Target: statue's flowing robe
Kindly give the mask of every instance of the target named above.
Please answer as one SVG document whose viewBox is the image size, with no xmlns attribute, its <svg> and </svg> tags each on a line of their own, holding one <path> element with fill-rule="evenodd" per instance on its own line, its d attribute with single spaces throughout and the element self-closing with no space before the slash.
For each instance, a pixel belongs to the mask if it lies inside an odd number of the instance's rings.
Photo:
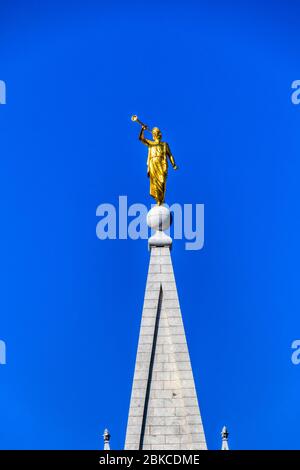
<svg viewBox="0 0 300 470">
<path fill-rule="evenodd" d="M 168 144 L 164 142 L 154 143 L 156 142 L 146 139 L 145 138 L 145 142 L 148 147 L 148 156 L 147 165 L 148 175 L 150 179 L 150 195 L 156 200 L 158 204 L 163 204 L 165 197 L 166 185 L 168 166 L 168 155 L 170 152 Z"/>
</svg>

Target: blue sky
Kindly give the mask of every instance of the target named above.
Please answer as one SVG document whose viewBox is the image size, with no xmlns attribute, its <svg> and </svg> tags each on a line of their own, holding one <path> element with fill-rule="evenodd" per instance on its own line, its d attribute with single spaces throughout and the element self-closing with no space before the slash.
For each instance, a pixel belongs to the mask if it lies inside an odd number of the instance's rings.
<svg viewBox="0 0 300 470">
<path fill-rule="evenodd" d="M 169 176 L 167 198 L 168 203 L 205 203 L 205 247 L 199 251 L 185 251 L 183 241 L 174 242 L 172 256 L 197 389 L 209 449 L 220 448 L 220 430 L 225 423 L 229 429 L 232 449 L 299 449 L 300 392 L 300 367 L 291 363 L 291 342 L 300 338 L 299 256 L 299 139 L 300 107 L 291 103 L 291 82 L 299 78 L 299 9 L 296 2 L 133 2 L 59 1 L 1 1 L 0 78 L 7 84 L 7 104 L 0 107 L 1 157 L 0 161 L 1 253 L 0 338 L 7 344 L 7 365 L 0 367 L 0 449 L 101 449 L 103 428 L 110 427 L 112 448 L 123 448 L 149 254 L 146 240 L 97 240 L 95 208 L 103 202 L 117 204 L 119 195 L 127 195 L 129 204 L 139 202 L 151 205 L 145 171 L 146 149 L 137 142 L 138 127 L 129 120 L 134 112 L 147 123 L 161 127 L 181 169 Z"/>
</svg>

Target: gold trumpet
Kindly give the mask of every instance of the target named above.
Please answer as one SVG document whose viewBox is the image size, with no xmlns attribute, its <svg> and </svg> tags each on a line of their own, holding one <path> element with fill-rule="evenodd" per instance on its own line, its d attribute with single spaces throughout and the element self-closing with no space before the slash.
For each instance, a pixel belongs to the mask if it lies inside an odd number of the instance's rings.
<svg viewBox="0 0 300 470">
<path fill-rule="evenodd" d="M 146 129 L 150 131 L 149 127 L 141 121 L 139 120 L 137 115 L 133 115 L 131 118 L 132 121 L 135 122 L 136 122 Z"/>
</svg>

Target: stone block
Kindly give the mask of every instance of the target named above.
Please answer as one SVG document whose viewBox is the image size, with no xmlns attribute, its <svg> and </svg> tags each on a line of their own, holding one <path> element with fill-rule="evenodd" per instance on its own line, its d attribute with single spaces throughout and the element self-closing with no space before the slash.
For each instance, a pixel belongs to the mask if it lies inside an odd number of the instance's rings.
<svg viewBox="0 0 300 470">
<path fill-rule="evenodd" d="M 168 316 L 168 323 L 170 327 L 175 327 L 173 326 L 181 327 L 182 329 L 183 325 L 182 320 L 180 316 L 177 311 L 177 315 L 175 316 Z M 184 336 L 185 338 L 185 335 Z"/>
<path fill-rule="evenodd" d="M 149 344 L 151 345 L 150 350 L 151 352 L 153 341 L 153 335 L 141 335 L 139 339 L 139 343 L 138 347 L 143 344 Z M 146 354 L 145 351 L 143 354 Z M 143 356 L 144 358 L 147 356 Z M 142 351 L 140 352 L 142 353 Z"/>
<path fill-rule="evenodd" d="M 139 434 L 135 435 L 131 435 L 133 434 L 128 433 L 126 437 L 126 444 L 135 444 L 139 442 Z"/>
<path fill-rule="evenodd" d="M 149 267 L 148 274 L 158 273 L 162 272 L 161 270 L 161 266 L 162 265 L 154 263 L 156 264 L 150 264 Z"/>
<path fill-rule="evenodd" d="M 153 391 L 158 390 L 163 390 L 164 383 L 160 381 L 152 381 L 151 384 L 151 388 Z"/>
<path fill-rule="evenodd" d="M 174 282 L 164 282 L 163 285 L 163 292 L 168 291 L 176 291 L 176 286 Z"/>
<path fill-rule="evenodd" d="M 175 412 L 175 416 L 180 417 L 186 417 L 186 410 L 184 406 L 178 406 L 177 408 L 176 406 Z"/>
<path fill-rule="evenodd" d="M 166 438 L 166 444 L 173 444 L 179 446 L 181 442 L 180 437 L 180 435 L 176 434 L 178 435 L 167 435 Z"/>
<path fill-rule="evenodd" d="M 186 346 L 186 344 L 184 343 L 179 343 L 178 345 L 178 343 L 173 345 L 173 352 L 176 353 L 185 353 L 187 351 Z"/>
<path fill-rule="evenodd" d="M 129 435 L 134 436 L 138 436 L 140 434 L 141 430 L 141 426 L 137 425 L 131 425 L 130 423 L 127 427 L 127 433 L 128 431 Z"/>
<path fill-rule="evenodd" d="M 166 423 L 166 418 L 161 416 L 149 416 L 147 419 L 147 426 L 148 428 L 154 426 L 164 426 Z"/>
<path fill-rule="evenodd" d="M 156 256 L 160 256 L 161 254 L 161 248 L 159 247 L 152 247 L 151 250 L 151 258 L 152 258 Z"/>
<path fill-rule="evenodd" d="M 153 317 L 143 316 L 142 319 L 141 324 L 141 328 L 142 326 L 144 330 L 145 325 L 146 326 L 153 328 L 154 328 L 155 324 L 155 317 Z"/>
<path fill-rule="evenodd" d="M 164 389 L 156 390 L 152 389 L 150 395 L 150 400 L 157 398 L 167 399 L 171 399 L 172 397 L 172 391 L 170 390 L 162 390 Z"/>
<path fill-rule="evenodd" d="M 156 300 L 158 303 L 159 295 L 159 291 L 155 290 L 151 290 L 151 291 L 146 290 L 144 300 Z"/>
<path fill-rule="evenodd" d="M 163 290 L 163 298 L 166 299 L 175 300 L 179 303 L 177 292 L 176 290 Z"/>
<path fill-rule="evenodd" d="M 181 361 L 176 363 L 177 365 L 177 369 L 180 371 L 186 370 L 190 370 L 191 368 L 190 362 L 188 361 Z M 187 355 L 186 353 L 185 358 Z"/>
<path fill-rule="evenodd" d="M 157 342 L 156 343 L 157 345 L 161 345 L 162 346 L 166 344 L 170 344 L 170 342 L 169 335 L 167 334 L 163 336 L 159 334 L 157 338 Z M 161 349 L 160 352 L 163 352 Z M 158 350 L 157 351 L 158 353 Z"/>
<path fill-rule="evenodd" d="M 148 366 L 147 362 L 141 361 L 137 361 L 136 364 L 135 368 L 135 372 L 140 371 L 147 371 L 148 373 L 149 369 L 149 364 Z M 135 378 L 137 378 L 136 376 Z"/>
<path fill-rule="evenodd" d="M 185 407 L 189 407 L 190 408 L 194 407 L 197 408 L 198 406 L 198 402 L 196 397 L 194 394 L 194 397 L 185 397 L 184 399 L 184 403 Z"/>
<path fill-rule="evenodd" d="M 180 380 L 181 384 L 181 385 L 183 389 L 187 389 L 189 388 L 194 389 L 195 387 L 193 379 L 182 379 Z"/>
<path fill-rule="evenodd" d="M 183 326 L 169 326 L 169 330 L 171 337 L 172 335 L 172 340 L 178 336 L 180 336 L 184 338 L 186 344 L 186 340 L 185 333 L 182 327 Z"/>
<path fill-rule="evenodd" d="M 164 367 L 164 364 L 160 362 L 155 362 L 154 364 L 153 371 L 157 372 L 158 371 L 162 372 L 164 370 L 163 365 Z"/>
<path fill-rule="evenodd" d="M 160 282 L 147 282 L 146 289 L 148 291 L 155 291 L 159 293 L 161 284 Z M 173 289 L 167 289 L 170 290 L 175 290 Z"/>
<path fill-rule="evenodd" d="M 164 381 L 163 384 L 163 389 L 166 390 L 171 390 L 175 392 L 176 394 L 176 389 L 177 391 L 180 387 L 180 383 L 177 379 L 176 381 Z"/>
<path fill-rule="evenodd" d="M 188 362 L 190 363 L 189 359 L 189 355 L 188 352 L 177 352 L 179 353 L 174 353 L 174 357 L 175 361 L 179 363 L 180 362 Z"/>
<path fill-rule="evenodd" d="M 159 256 L 160 264 L 163 266 L 170 265 L 172 266 L 171 258 L 168 256 L 161 256 L 160 258 Z"/>
<path fill-rule="evenodd" d="M 187 351 L 186 338 L 184 332 L 180 333 L 182 334 L 172 334 L 172 343 L 178 345 L 184 345 L 184 347 L 183 351 Z M 176 328 L 181 328 L 177 326 L 172 326 L 174 327 L 170 327 L 170 331 L 173 332 L 173 329 Z M 176 350 L 177 352 L 181 352 L 180 350 Z"/>
<path fill-rule="evenodd" d="M 163 344 L 159 343 L 157 345 L 156 343 L 156 348 L 155 353 L 157 354 L 165 352 L 163 350 Z"/>
<path fill-rule="evenodd" d="M 177 367 L 175 362 L 168 362 L 163 364 L 163 370 L 166 371 L 177 372 Z"/>
<path fill-rule="evenodd" d="M 169 321 L 170 319 L 171 318 L 181 318 L 181 312 L 179 308 L 172 308 L 168 309 L 163 306 L 163 311 Z"/>
<path fill-rule="evenodd" d="M 129 415 L 128 420 L 127 426 L 131 427 L 132 426 L 137 426 L 139 425 L 140 427 L 142 422 L 141 419 L 140 415 L 139 417 L 134 416 L 130 416 Z"/>
<path fill-rule="evenodd" d="M 156 318 L 157 314 L 157 308 L 144 308 L 143 310 L 142 317 L 152 317 Z"/>
<path fill-rule="evenodd" d="M 144 440 L 144 445 L 151 445 L 153 449 L 153 447 L 154 445 L 163 444 L 165 443 L 165 436 L 163 435 L 158 435 L 148 434 L 150 435 L 145 435 Z"/>
<path fill-rule="evenodd" d="M 177 416 L 173 416 L 171 417 L 165 417 L 165 424 L 168 425 L 174 425 L 178 426 L 182 425 L 182 418 Z"/>
<path fill-rule="evenodd" d="M 155 357 L 155 361 L 159 363 L 163 363 L 168 362 L 169 358 L 169 355 L 164 353 L 157 353 Z"/>
<path fill-rule="evenodd" d="M 134 380 L 134 388 L 136 389 L 140 389 L 145 390 L 147 385 L 147 380 L 142 380 L 136 379 L 138 380 Z"/>
<path fill-rule="evenodd" d="M 150 408 L 154 411 L 152 411 L 152 416 L 161 416 L 166 417 L 175 416 L 175 407 L 164 407 L 162 408 Z"/>
<path fill-rule="evenodd" d="M 143 415 L 143 408 L 142 406 L 140 407 L 131 407 L 130 410 L 130 418 L 131 416 L 134 417 L 138 417 L 138 416 L 142 417 Z"/>
<path fill-rule="evenodd" d="M 163 347 L 163 351 L 164 353 L 168 353 L 169 354 L 174 352 L 174 346 L 171 344 L 164 344 Z"/>
<path fill-rule="evenodd" d="M 148 283 L 161 283 L 161 275 L 158 271 L 158 273 L 149 273 L 148 276 Z"/>
<path fill-rule="evenodd" d="M 173 269 L 171 264 L 169 263 L 167 264 L 162 264 L 161 267 L 161 273 L 166 273 L 174 275 L 173 274 Z"/>
<path fill-rule="evenodd" d="M 193 388 L 189 389 L 182 389 L 182 397 L 183 399 L 188 398 L 196 397 L 195 396 L 195 389 Z"/>
<path fill-rule="evenodd" d="M 148 378 L 149 372 L 149 368 L 146 368 L 142 370 L 138 370 L 136 367 L 134 377 L 135 380 L 140 380 L 142 379 L 147 380 Z"/>
<path fill-rule="evenodd" d="M 190 369 L 178 371 L 178 375 L 180 379 L 186 379 L 190 381 L 191 381 L 192 385 L 194 383 L 193 381 L 193 377 L 191 368 L 188 368 Z M 195 388 L 193 387 L 192 387 L 193 389 Z"/>
<path fill-rule="evenodd" d="M 137 398 L 144 399 L 145 398 L 146 390 L 142 389 L 133 388 L 131 396 L 132 400 L 133 398 Z"/>
<path fill-rule="evenodd" d="M 185 407 L 186 412 L 186 416 L 187 416 L 191 415 L 189 416 L 195 415 L 199 413 L 199 408 L 197 406 L 193 406 L 191 407 Z"/>
<path fill-rule="evenodd" d="M 149 406 L 153 407 L 160 408 L 164 407 L 164 399 L 160 398 L 151 398 L 150 403 L 149 401 Z"/>
<path fill-rule="evenodd" d="M 157 312 L 158 304 L 158 300 L 152 299 L 145 299 L 144 301 L 144 305 L 143 309 L 155 309 Z"/>
<path fill-rule="evenodd" d="M 149 342 L 145 343 L 146 342 L 139 342 L 138 349 L 138 353 L 145 352 L 143 353 L 147 353 L 151 352 L 152 348 L 152 344 L 150 340 Z M 152 337 L 150 337 L 148 338 L 152 340 Z"/>
<path fill-rule="evenodd" d="M 178 425 L 165 425 L 163 426 L 157 426 L 151 427 L 151 434 L 154 433 L 156 434 L 154 435 L 162 435 L 167 436 L 178 435 L 180 430 L 180 426 Z"/>
<path fill-rule="evenodd" d="M 152 380 L 163 381 L 170 380 L 171 377 L 170 372 L 166 372 L 166 371 L 161 372 L 157 371 L 159 372 L 153 372 L 152 376 Z"/>
<path fill-rule="evenodd" d="M 148 363 L 150 359 L 150 353 L 148 352 L 140 352 L 137 359 L 137 362 L 146 363 Z"/>
<path fill-rule="evenodd" d="M 171 299 L 163 299 L 163 308 L 166 309 L 172 309 L 177 308 L 179 307 L 178 302 L 177 300 Z"/>
</svg>

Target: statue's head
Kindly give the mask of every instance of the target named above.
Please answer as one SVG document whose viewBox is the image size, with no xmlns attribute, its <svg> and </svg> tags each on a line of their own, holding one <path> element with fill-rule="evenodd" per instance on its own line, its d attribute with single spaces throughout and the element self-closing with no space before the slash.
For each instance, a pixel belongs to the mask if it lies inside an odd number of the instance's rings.
<svg viewBox="0 0 300 470">
<path fill-rule="evenodd" d="M 152 130 L 152 134 L 154 142 L 155 141 L 160 141 L 162 137 L 162 134 L 159 128 L 155 127 Z"/>
</svg>

